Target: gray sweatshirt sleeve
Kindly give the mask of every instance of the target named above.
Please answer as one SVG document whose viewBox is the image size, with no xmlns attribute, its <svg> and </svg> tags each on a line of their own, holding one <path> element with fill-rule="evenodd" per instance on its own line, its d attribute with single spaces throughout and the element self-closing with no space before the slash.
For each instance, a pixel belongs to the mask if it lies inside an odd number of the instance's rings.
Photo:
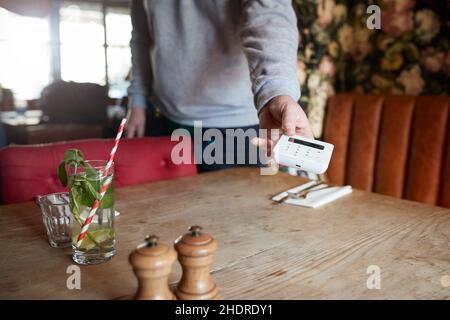
<svg viewBox="0 0 450 320">
<path fill-rule="evenodd" d="M 146 12 L 142 0 L 132 0 L 131 7 L 131 16 L 133 29 L 130 44 L 132 56 L 132 71 L 131 82 L 128 91 L 129 101 L 128 106 L 134 108 L 145 108 L 147 97 L 149 93 L 151 78 L 151 72 L 150 57 L 149 53 L 151 40 L 150 35 Z"/>
<path fill-rule="evenodd" d="M 280 95 L 287 95 L 298 101 L 300 97 L 300 87 L 298 82 L 296 70 L 298 41 L 297 19 L 290 0 L 241 0 L 242 12 L 242 19 L 241 40 L 249 65 L 255 104 L 258 112 L 273 98 Z"/>
</svg>

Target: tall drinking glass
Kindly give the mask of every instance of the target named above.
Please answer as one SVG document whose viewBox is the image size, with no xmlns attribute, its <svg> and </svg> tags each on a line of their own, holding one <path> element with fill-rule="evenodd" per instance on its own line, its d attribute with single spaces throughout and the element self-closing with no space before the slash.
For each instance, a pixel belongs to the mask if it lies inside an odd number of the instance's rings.
<svg viewBox="0 0 450 320">
<path fill-rule="evenodd" d="M 80 166 L 71 168 L 69 184 L 70 202 L 73 217 L 72 230 L 72 244 L 73 252 L 72 257 L 75 262 L 79 264 L 98 264 L 110 260 L 115 254 L 114 203 L 114 168 L 112 165 L 108 173 L 112 179 L 110 185 L 101 201 L 92 221 L 89 226 L 88 232 L 80 244 L 76 243 L 84 222 L 87 218 L 91 208 L 98 196 L 102 185 L 104 172 L 107 161 L 99 160 L 92 160 L 90 161 L 85 161 L 85 166 Z"/>
</svg>

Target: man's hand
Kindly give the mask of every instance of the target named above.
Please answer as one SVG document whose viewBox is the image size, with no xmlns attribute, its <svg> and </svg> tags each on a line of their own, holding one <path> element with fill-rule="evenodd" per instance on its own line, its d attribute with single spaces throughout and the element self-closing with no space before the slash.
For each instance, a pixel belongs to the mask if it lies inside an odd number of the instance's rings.
<svg viewBox="0 0 450 320">
<path fill-rule="evenodd" d="M 283 133 L 290 136 L 293 135 L 298 135 L 313 139 L 313 134 L 309 124 L 308 118 L 298 103 L 289 96 L 278 96 L 269 101 L 268 103 L 261 111 L 259 115 L 260 129 L 267 129 L 267 139 L 259 138 L 253 142 L 260 147 L 267 148 L 267 153 L 270 158 L 272 148 L 279 138 L 279 134 L 270 131 L 273 129 L 279 129 Z"/>
<path fill-rule="evenodd" d="M 145 129 L 146 113 L 145 109 L 143 108 L 130 108 L 129 111 L 128 119 L 127 132 L 127 138 L 142 137 L 144 136 Z"/>
</svg>

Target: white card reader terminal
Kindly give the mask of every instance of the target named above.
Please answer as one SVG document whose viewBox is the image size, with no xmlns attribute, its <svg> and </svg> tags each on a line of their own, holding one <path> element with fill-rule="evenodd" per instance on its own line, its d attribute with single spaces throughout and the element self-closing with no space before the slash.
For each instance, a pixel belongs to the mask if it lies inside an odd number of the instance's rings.
<svg viewBox="0 0 450 320">
<path fill-rule="evenodd" d="M 282 135 L 281 137 L 275 146 L 273 151 L 274 155 L 274 159 L 278 164 L 299 169 L 317 174 L 322 174 L 327 170 L 332 154 L 334 146 L 332 144 L 299 136 L 292 136 Z"/>
</svg>

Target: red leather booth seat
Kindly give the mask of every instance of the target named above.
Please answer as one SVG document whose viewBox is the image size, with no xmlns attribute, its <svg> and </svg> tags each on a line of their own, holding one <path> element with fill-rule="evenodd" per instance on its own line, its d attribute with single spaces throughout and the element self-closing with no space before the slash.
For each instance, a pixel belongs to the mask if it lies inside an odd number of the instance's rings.
<svg viewBox="0 0 450 320">
<path fill-rule="evenodd" d="M 0 203 L 5 204 L 32 200 L 35 196 L 67 190 L 60 183 L 57 176 L 57 169 L 66 149 L 75 148 L 82 150 L 86 159 L 95 160 L 107 160 L 111 149 L 113 145 L 113 141 L 109 139 L 94 139 L 92 140 L 83 140 L 41 145 L 10 146 L 0 150 Z M 184 176 L 194 175 L 198 172 L 195 164 L 187 164 L 175 165 L 171 160 L 171 153 L 173 146 L 178 142 L 172 142 L 169 137 L 148 137 L 136 139 L 122 139 L 114 160 L 115 170 L 115 186 L 118 187 L 174 178 Z"/>
<path fill-rule="evenodd" d="M 417 97 L 401 95 L 385 96 L 373 95 L 339 94 L 329 99 L 323 139 L 335 145 L 334 154 L 328 172 L 329 181 L 338 184 L 350 184 L 355 188 L 450 208 L 450 96 L 423 96 Z"/>
</svg>

